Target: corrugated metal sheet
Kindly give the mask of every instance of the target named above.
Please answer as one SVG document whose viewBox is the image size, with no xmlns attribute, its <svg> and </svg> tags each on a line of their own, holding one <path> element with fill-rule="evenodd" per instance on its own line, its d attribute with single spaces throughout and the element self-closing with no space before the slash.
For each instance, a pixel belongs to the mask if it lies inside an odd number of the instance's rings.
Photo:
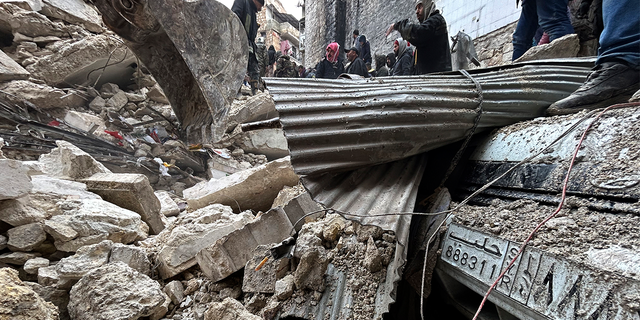
<svg viewBox="0 0 640 320">
<path fill-rule="evenodd" d="M 376 214 L 406 212 L 413 212 L 417 192 L 426 164 L 426 155 L 418 155 L 403 160 L 336 174 L 329 174 L 313 177 L 303 177 L 303 183 L 314 199 L 327 207 L 356 215 L 346 215 L 345 218 L 357 221 L 365 225 L 375 225 L 387 230 L 394 231 L 397 239 L 394 258 L 387 267 L 386 277 L 378 286 L 376 297 L 364 297 L 357 288 L 352 288 L 346 279 L 348 275 L 330 265 L 326 274 L 328 281 L 322 298 L 315 306 L 305 299 L 282 312 L 281 317 L 294 316 L 306 319 L 352 319 L 353 300 L 375 298 L 375 315 L 371 315 L 373 319 L 381 319 L 383 314 L 389 311 L 389 305 L 395 301 L 397 284 L 400 280 L 406 259 L 411 215 L 371 216 Z"/>
<path fill-rule="evenodd" d="M 374 79 L 297 79 L 275 78 L 265 79 L 276 104 L 289 146 L 293 165 L 296 172 L 302 175 L 353 169 L 400 159 L 417 154 L 463 139 L 473 124 L 476 114 L 474 110 L 479 105 L 479 96 L 474 82 L 458 72 L 419 76 L 378 78 Z M 522 65 L 496 70 L 474 70 L 471 75 L 481 84 L 484 110 L 477 130 L 507 125 L 540 116 L 550 104 L 570 94 L 584 82 L 592 65 L 592 60 L 581 59 L 548 64 L 537 62 L 533 65 Z"/>
</svg>

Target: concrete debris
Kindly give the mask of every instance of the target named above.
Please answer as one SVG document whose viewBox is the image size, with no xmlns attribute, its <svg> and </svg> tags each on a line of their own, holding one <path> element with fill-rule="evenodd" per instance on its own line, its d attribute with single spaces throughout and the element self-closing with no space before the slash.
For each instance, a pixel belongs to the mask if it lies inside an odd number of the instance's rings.
<svg viewBox="0 0 640 320">
<path fill-rule="evenodd" d="M 230 298 L 226 298 L 221 302 L 212 303 L 209 309 L 205 312 L 204 320 L 231 319 L 257 320 L 261 320 L 262 318 L 258 316 L 252 314 L 248 312 L 244 306 L 238 301 L 234 299 Z"/>
<path fill-rule="evenodd" d="M 165 302 L 168 298 L 162 291 L 160 285 L 147 276 L 138 272 L 121 262 L 114 262 L 93 270 L 85 275 L 72 288 L 70 292 L 70 301 L 68 307 L 71 318 L 75 320 L 108 320 L 115 319 L 132 320 L 157 314 L 158 309 L 162 309 Z"/>
<path fill-rule="evenodd" d="M 58 204 L 64 209 L 64 214 L 55 216 L 45 222 L 45 229 L 55 240 L 55 245 L 58 250 L 68 252 L 74 252 L 84 246 L 98 243 L 104 240 L 127 244 L 147 238 L 148 234 L 148 227 L 135 212 L 122 208 L 102 200 L 83 199 L 83 200 L 64 201 Z"/>
<path fill-rule="evenodd" d="M 49 287 L 43 286 L 37 283 L 31 282 L 24 282 L 28 286 L 42 298 L 46 301 L 51 303 L 57 307 L 59 314 L 60 320 L 70 320 L 68 313 L 67 307 L 69 300 L 69 295 L 67 290 L 58 289 L 54 287 Z"/>
<path fill-rule="evenodd" d="M 243 99 L 236 99 L 231 106 L 227 116 L 227 122 L 226 132 L 232 132 L 239 124 L 250 122 L 274 118 L 278 116 L 273 99 L 268 93 L 259 93 L 254 96 Z"/>
<path fill-rule="evenodd" d="M 324 275 L 330 262 L 325 249 L 321 246 L 317 246 L 308 250 L 303 253 L 298 266 L 294 274 L 294 281 L 296 288 L 313 290 L 321 292 L 325 290 Z"/>
<path fill-rule="evenodd" d="M 41 268 L 48 267 L 50 263 L 51 262 L 47 259 L 41 257 L 37 257 L 26 261 L 23 267 L 25 271 L 29 274 L 38 274 L 38 270 Z"/>
<path fill-rule="evenodd" d="M 98 35 L 90 35 L 78 40 L 65 40 L 57 42 L 58 47 L 51 48 L 53 54 L 47 55 L 40 58 L 34 63 L 27 66 L 26 69 L 35 77 L 43 80 L 52 85 L 56 85 L 65 83 L 76 83 L 81 85 L 88 84 L 87 82 L 96 79 L 86 76 L 92 71 L 97 68 L 104 66 L 107 60 L 128 62 L 130 65 L 136 59 L 130 60 L 133 55 L 123 44 L 116 39 L 106 34 L 100 34 Z M 105 76 L 104 82 L 112 78 L 130 77 L 134 69 L 111 68 L 112 74 Z M 48 33 L 47 35 L 61 35 Z"/>
<path fill-rule="evenodd" d="M 171 197 L 169 192 L 165 191 L 156 191 L 155 194 L 160 202 L 161 207 L 160 211 L 163 215 L 168 217 L 171 216 L 175 216 L 180 213 L 180 209 L 176 203 Z"/>
<path fill-rule="evenodd" d="M 33 253 L 17 252 L 12 252 L 10 253 L 5 253 L 0 255 L 0 263 L 2 263 L 22 266 L 29 260 L 38 257 L 42 254 L 31 252 Z"/>
<path fill-rule="evenodd" d="M 4 319 L 21 320 L 59 320 L 59 313 L 56 307 L 51 303 L 44 300 L 28 286 L 21 281 L 18 276 L 18 271 L 10 268 L 1 268 L 0 273 L 0 318 Z"/>
<path fill-rule="evenodd" d="M 146 94 L 146 95 L 150 100 L 158 102 L 164 104 L 170 104 L 169 100 L 168 100 L 163 91 L 158 84 L 155 84 Z"/>
<path fill-rule="evenodd" d="M 30 192 L 33 186 L 30 178 L 27 174 L 27 169 L 20 161 L 5 159 L 0 159 L 0 184 L 3 188 L 0 188 L 0 200 L 15 199 L 23 196 Z"/>
<path fill-rule="evenodd" d="M 4 250 L 7 246 L 8 238 L 6 236 L 2 235 L 0 235 L 0 250 Z"/>
<path fill-rule="evenodd" d="M 88 178 L 97 173 L 112 173 L 105 166 L 91 157 L 91 156 L 67 141 L 56 141 L 57 148 L 53 149 L 50 153 L 41 155 L 38 161 L 43 172 L 50 176 L 64 179 L 77 180 Z"/>
<path fill-rule="evenodd" d="M 293 225 L 286 213 L 280 209 L 278 210 L 272 210 L 260 216 L 243 227 L 233 231 L 219 240 L 204 248 L 196 254 L 196 259 L 200 268 L 205 275 L 214 281 L 222 280 L 237 271 L 245 267 L 247 263 L 254 255 L 253 251 L 259 245 L 263 245 L 275 243 L 279 243 L 290 236 L 288 231 L 292 230 Z"/>
<path fill-rule="evenodd" d="M 28 78 L 30 74 L 20 65 L 8 56 L 4 51 L 0 51 L 0 81 L 23 80 Z"/>
<path fill-rule="evenodd" d="M 118 111 L 122 108 L 128 103 L 128 99 L 124 91 L 119 90 L 119 91 L 112 96 L 106 100 L 106 107 L 112 110 L 117 112 Z"/>
<path fill-rule="evenodd" d="M 105 131 L 107 127 L 104 121 L 99 117 L 88 113 L 75 111 L 70 111 L 65 115 L 64 120 L 65 124 L 73 128 L 87 133 L 95 136 L 106 141 L 117 142 L 117 140 L 112 136 L 106 133 Z"/>
<path fill-rule="evenodd" d="M 537 60 L 556 58 L 565 58 L 576 57 L 580 49 L 580 40 L 578 34 L 568 34 L 549 43 L 532 47 L 519 58 L 514 61 L 514 63 Z"/>
<path fill-rule="evenodd" d="M 278 279 L 278 270 L 282 270 L 287 267 L 289 263 L 288 259 L 281 259 L 277 260 L 272 257 L 270 251 L 270 246 L 261 245 L 256 247 L 253 253 L 253 257 L 246 263 L 244 271 L 244 276 L 242 284 L 242 292 L 263 293 L 275 293 L 276 282 Z"/>
<path fill-rule="evenodd" d="M 240 162 L 233 158 L 226 159 L 221 157 L 213 156 L 207 163 L 208 167 L 207 172 L 209 179 L 219 179 L 227 176 L 234 173 L 251 168 L 251 164 L 245 161 Z"/>
<path fill-rule="evenodd" d="M 1 203 L 0 208 L 0 220 L 14 226 L 19 226 L 35 222 L 41 222 L 55 215 L 63 214 L 63 210 L 57 205 L 57 202 L 66 200 L 93 199 L 101 199 L 99 196 L 93 193 L 86 191 L 86 186 L 82 183 L 54 178 L 42 175 L 36 175 L 31 178 L 33 188 L 29 194 L 20 198 L 12 200 L 7 200 Z"/>
<path fill-rule="evenodd" d="M 291 165 L 289 157 L 285 157 L 254 168 L 235 173 L 229 176 L 218 179 L 213 179 L 199 183 L 193 187 L 184 191 L 185 198 L 190 207 L 195 208 L 201 208 L 211 203 L 219 203 L 231 206 L 240 211 L 244 208 L 251 208 L 255 210 L 267 211 L 280 190 L 285 186 L 292 186 L 297 185 L 299 178 L 295 173 Z"/>
<path fill-rule="evenodd" d="M 10 3 L 21 8 L 25 10 L 32 11 L 39 11 L 41 10 L 43 5 L 42 0 L 0 0 L 0 3 Z"/>
<path fill-rule="evenodd" d="M 288 145 L 282 129 L 277 128 L 275 129 L 266 129 L 244 132 L 234 137 L 235 144 L 247 152 L 266 155 L 269 160 L 273 160 L 288 156 L 289 152 Z"/>
<path fill-rule="evenodd" d="M 12 33 L 19 33 L 28 37 L 47 36 L 55 36 L 62 37 L 67 35 L 67 30 L 62 22 L 51 22 L 47 17 L 37 12 L 23 9 L 11 3 L 0 3 L 0 21 L 4 22 L 5 25 L 9 25 Z"/>
<path fill-rule="evenodd" d="M 38 284 L 47 287 L 55 287 L 60 280 L 60 277 L 56 270 L 56 265 L 51 265 L 46 267 L 42 267 L 38 269 Z"/>
<path fill-rule="evenodd" d="M 255 218 L 248 212 L 243 212 L 235 215 L 230 207 L 217 204 L 213 204 L 181 216 L 158 235 L 141 244 L 157 252 L 156 261 L 160 275 L 164 279 L 172 277 L 188 269 L 196 264 L 196 255 L 199 251 L 212 245 L 219 239 L 234 231 L 241 228 Z"/>
<path fill-rule="evenodd" d="M 42 109 L 72 109 L 79 108 L 85 105 L 86 101 L 81 97 L 73 92 L 73 89 L 67 89 L 67 91 L 49 86 L 44 84 L 38 84 L 30 81 L 22 80 L 16 80 L 0 84 L 0 90 L 8 94 L 8 100 L 18 104 L 23 101 L 27 101 Z"/>
<path fill-rule="evenodd" d="M 274 296 L 279 300 L 285 300 L 289 299 L 292 295 L 295 289 L 295 285 L 294 276 L 290 274 L 275 282 L 275 289 Z"/>
<path fill-rule="evenodd" d="M 7 231 L 8 239 L 7 245 L 10 250 L 26 252 L 32 251 L 40 246 L 46 239 L 46 234 L 41 223 L 32 223 L 13 228 Z"/>
<path fill-rule="evenodd" d="M 113 241 L 106 240 L 97 244 L 85 246 L 77 250 L 77 252 L 72 256 L 62 259 L 55 265 L 55 269 L 58 274 L 60 279 L 77 280 L 81 279 L 84 275 L 93 270 L 104 265 L 109 262 L 109 256 L 113 245 Z"/>
<path fill-rule="evenodd" d="M 161 214 L 161 205 L 159 199 L 156 197 L 147 177 L 141 174 L 98 173 L 82 181 L 87 185 L 88 190 L 99 195 L 105 200 L 140 214 L 142 220 L 148 224 L 152 234 L 159 234 L 165 227 L 165 223 Z"/>
<path fill-rule="evenodd" d="M 119 261 L 124 263 L 135 270 L 141 273 L 149 276 L 151 275 L 152 265 L 145 251 L 138 247 L 130 245 L 116 243 L 112 245 L 109 261 L 110 263 Z"/>
<path fill-rule="evenodd" d="M 42 0 L 44 5 L 41 11 L 43 14 L 49 17 L 62 20 L 72 24 L 77 24 L 82 26 L 89 31 L 99 33 L 106 30 L 102 27 L 101 18 L 97 11 L 91 6 L 81 0 Z"/>
<path fill-rule="evenodd" d="M 292 187 L 286 186 L 280 191 L 272 204 L 271 208 L 283 207 L 293 199 L 298 196 L 306 192 L 306 191 L 302 183 L 297 184 L 297 185 Z"/>
<path fill-rule="evenodd" d="M 179 305 L 182 301 L 184 298 L 184 287 L 180 281 L 175 280 L 170 282 L 163 288 L 163 292 L 169 297 L 174 305 Z"/>
</svg>

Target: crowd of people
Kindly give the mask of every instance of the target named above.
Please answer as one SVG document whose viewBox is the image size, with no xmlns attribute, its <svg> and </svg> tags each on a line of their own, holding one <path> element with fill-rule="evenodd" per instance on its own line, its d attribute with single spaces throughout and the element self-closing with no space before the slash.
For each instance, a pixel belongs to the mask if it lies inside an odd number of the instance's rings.
<svg viewBox="0 0 640 320">
<path fill-rule="evenodd" d="M 406 19 L 391 24 L 386 31 L 386 37 L 395 30 L 401 34 L 393 43 L 393 53 L 375 56 L 375 69 L 372 69 L 372 57 L 370 44 L 366 37 L 357 30 L 353 30 L 353 43 L 348 49 L 344 49 L 347 61 L 341 57 L 340 45 L 335 42 L 326 45 L 324 58 L 308 71 L 304 66 L 295 64 L 287 53 L 286 42 L 280 52 L 276 52 L 273 46 L 265 48 L 264 39 L 255 40 L 257 33 L 256 12 L 261 10 L 265 0 L 235 0 L 232 10 L 240 17 L 248 36 L 249 48 L 248 75 L 253 94 L 259 88 L 260 78 L 265 76 L 286 77 L 301 77 L 335 79 L 344 73 L 366 77 L 417 75 L 453 70 L 446 22 L 432 0 L 417 0 L 415 6 L 416 22 Z M 600 44 L 596 65 L 584 85 L 571 95 L 551 105 L 547 111 L 551 114 L 563 114 L 576 112 L 584 108 L 596 108 L 629 96 L 640 88 L 640 16 L 637 11 L 640 0 L 602 0 L 602 31 L 599 35 Z M 567 10 L 568 0 L 521 0 L 522 10 L 513 38 L 513 60 L 517 59 L 533 45 L 552 41 L 574 32 Z M 580 11 L 584 14 L 593 0 L 581 0 Z"/>
</svg>

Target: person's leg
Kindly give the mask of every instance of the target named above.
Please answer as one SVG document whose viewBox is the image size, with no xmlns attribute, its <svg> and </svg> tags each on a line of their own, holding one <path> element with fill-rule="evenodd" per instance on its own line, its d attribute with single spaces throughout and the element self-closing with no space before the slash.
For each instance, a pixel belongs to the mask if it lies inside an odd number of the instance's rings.
<svg viewBox="0 0 640 320">
<path fill-rule="evenodd" d="M 567 11 L 568 0 L 545 0 L 537 2 L 537 8 L 538 22 L 540 26 L 549 36 L 549 40 L 550 42 L 565 35 L 574 33 L 574 30 L 571 24 Z"/>
<path fill-rule="evenodd" d="M 532 45 L 533 38 L 538 27 L 538 19 L 536 5 L 536 0 L 523 0 L 521 5 L 522 9 L 520 17 L 517 24 L 516 29 L 513 35 L 513 53 L 512 60 L 515 60 L 524 54 Z"/>
<path fill-rule="evenodd" d="M 252 95 L 255 95 L 257 92 L 260 79 L 260 75 L 258 63 L 257 59 L 254 53 L 250 51 L 249 55 L 248 68 L 248 72 L 250 79 L 250 84 L 252 91 Z"/>
<path fill-rule="evenodd" d="M 640 62 L 640 17 L 637 13 L 638 0 L 603 0 L 603 9 L 604 29 L 601 35 L 599 54 L 596 66 L 584 84 L 568 97 L 553 104 L 548 108 L 547 112 L 552 115 L 574 113 L 586 108 L 592 109 L 626 101 L 640 86 L 640 72 L 639 68 Z"/>
</svg>

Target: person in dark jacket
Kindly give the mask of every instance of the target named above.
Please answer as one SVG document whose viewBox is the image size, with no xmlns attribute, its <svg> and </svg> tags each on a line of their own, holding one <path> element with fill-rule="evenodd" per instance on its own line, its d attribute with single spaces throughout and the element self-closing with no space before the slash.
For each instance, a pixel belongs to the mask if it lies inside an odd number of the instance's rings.
<svg viewBox="0 0 640 320">
<path fill-rule="evenodd" d="M 376 65 L 375 76 L 378 77 L 383 77 L 388 76 L 390 75 L 388 67 L 386 65 L 386 56 L 377 54 L 375 56 L 375 67 Z"/>
<path fill-rule="evenodd" d="M 370 69 L 372 61 L 372 58 L 370 48 L 370 42 L 366 40 L 366 36 L 364 35 L 359 36 L 360 48 L 358 48 L 359 52 L 359 57 L 364 61 L 367 66 L 368 69 Z"/>
<path fill-rule="evenodd" d="M 252 94 L 256 94 L 258 89 L 258 84 L 260 81 L 260 74 L 257 57 L 256 58 L 257 49 L 255 41 L 257 35 L 258 27 L 259 27 L 257 22 L 256 13 L 260 11 L 264 4 L 264 0 L 235 0 L 231 10 L 238 16 L 244 27 L 247 34 L 249 48 L 248 71 L 252 93 Z"/>
<path fill-rule="evenodd" d="M 398 38 L 394 43 L 394 52 L 396 57 L 396 61 L 393 67 L 391 74 L 393 76 L 411 75 L 412 73 L 413 60 L 412 58 L 411 51 L 409 50 L 407 42 L 401 38 Z"/>
<path fill-rule="evenodd" d="M 439 11 L 435 9 L 435 5 L 432 0 L 418 0 L 415 9 L 416 15 L 420 23 L 418 24 L 411 22 L 407 19 L 391 24 L 387 31 L 387 35 L 394 30 L 399 31 L 403 39 L 409 42 L 416 47 L 414 61 L 413 74 L 425 74 L 435 72 L 448 71 L 452 70 L 451 56 L 449 46 L 449 40 L 446 21 Z"/>
<path fill-rule="evenodd" d="M 347 58 L 350 62 L 350 63 L 346 70 L 346 73 L 359 75 L 363 77 L 368 78 L 369 76 L 365 62 L 359 57 L 359 53 L 357 47 L 352 47 L 344 52 L 348 53 L 347 54 Z"/>
<path fill-rule="evenodd" d="M 390 71 L 392 70 L 395 63 L 396 62 L 395 53 L 391 52 L 393 53 L 389 53 L 386 57 L 386 65 L 389 69 Z"/>
<path fill-rule="evenodd" d="M 337 79 L 340 74 L 344 73 L 344 67 L 343 60 L 339 58 L 339 44 L 335 42 L 328 44 L 326 50 L 326 54 L 324 59 L 317 64 L 316 69 L 316 73 L 315 77 L 318 78 Z"/>
</svg>

